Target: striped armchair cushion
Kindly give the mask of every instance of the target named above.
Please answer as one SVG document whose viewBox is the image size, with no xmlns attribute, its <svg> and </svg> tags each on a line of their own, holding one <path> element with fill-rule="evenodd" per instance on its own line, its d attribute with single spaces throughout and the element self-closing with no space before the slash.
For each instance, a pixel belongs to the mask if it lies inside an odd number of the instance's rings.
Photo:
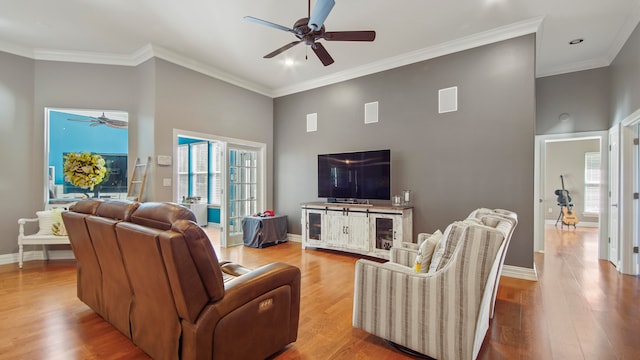
<svg viewBox="0 0 640 360">
<path fill-rule="evenodd" d="M 505 238 L 503 233 L 485 226 L 454 223 L 452 226 L 448 261 L 434 273 L 414 273 L 412 269 L 401 266 L 391 266 L 363 259 L 356 261 L 354 292 L 353 326 L 421 353 L 439 359 L 475 359 L 488 328 L 490 302 L 493 284 Z"/>
</svg>

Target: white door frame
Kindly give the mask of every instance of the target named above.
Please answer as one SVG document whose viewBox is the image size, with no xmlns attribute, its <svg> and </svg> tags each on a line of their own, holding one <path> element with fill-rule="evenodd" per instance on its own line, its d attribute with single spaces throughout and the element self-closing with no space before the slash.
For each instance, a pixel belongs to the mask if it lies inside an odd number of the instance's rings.
<svg viewBox="0 0 640 360">
<path fill-rule="evenodd" d="M 534 251 L 539 252 L 544 252 L 544 235 L 545 217 L 544 210 L 541 204 L 547 191 L 544 187 L 544 181 L 546 165 L 545 160 L 545 150 L 547 142 L 579 140 L 594 139 L 600 139 L 601 164 L 602 178 L 606 182 L 608 174 L 608 152 L 604 152 L 604 149 L 608 149 L 608 131 L 593 131 L 591 132 L 565 133 L 561 134 L 539 135 L 535 137 L 534 168 Z M 598 257 L 605 260 L 608 256 L 608 196 L 606 183 L 601 184 L 601 199 L 607 199 L 600 204 L 599 228 L 599 246 Z"/>
<path fill-rule="evenodd" d="M 620 181 L 619 202 L 620 216 L 619 214 L 620 230 L 620 262 L 619 271 L 625 274 L 640 275 L 640 264 L 639 255 L 633 252 L 633 247 L 639 245 L 638 220 L 640 211 L 638 201 L 633 199 L 633 194 L 639 191 L 638 186 L 638 151 L 638 146 L 634 144 L 634 139 L 638 137 L 638 127 L 640 123 L 640 108 L 620 122 Z"/>
<path fill-rule="evenodd" d="M 264 207 L 267 203 L 266 199 L 267 195 L 267 163 L 266 144 L 252 141 L 221 136 L 173 128 L 173 157 L 177 160 L 177 155 L 178 137 L 180 136 L 221 142 L 225 154 L 221 180 L 223 184 L 223 190 L 222 198 L 224 199 L 220 205 L 221 214 L 220 219 L 221 232 L 220 239 L 220 246 L 224 247 L 243 244 L 229 244 L 227 237 L 228 212 L 227 209 L 227 191 L 228 181 L 227 177 L 228 171 L 227 155 L 229 145 L 236 145 L 254 148 L 258 149 L 259 167 L 259 177 L 258 204 L 259 208 Z M 178 184 L 178 176 L 177 171 L 173 171 L 173 184 Z M 177 200 L 177 186 L 173 186 L 173 198 Z"/>
<path fill-rule="evenodd" d="M 609 129 L 609 174 L 608 178 L 609 186 L 608 197 L 609 205 L 609 230 L 608 234 L 609 246 L 609 252 L 608 259 L 620 272 L 621 258 L 621 244 L 620 219 L 622 211 L 620 201 L 620 195 L 621 191 L 620 187 L 621 161 L 620 154 L 621 150 L 620 133 L 621 124 L 617 124 Z"/>
</svg>

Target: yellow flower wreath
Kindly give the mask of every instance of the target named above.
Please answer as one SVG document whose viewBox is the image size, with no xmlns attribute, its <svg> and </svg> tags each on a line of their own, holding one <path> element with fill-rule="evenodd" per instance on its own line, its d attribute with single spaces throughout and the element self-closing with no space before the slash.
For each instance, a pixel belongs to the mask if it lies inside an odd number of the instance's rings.
<svg viewBox="0 0 640 360">
<path fill-rule="evenodd" d="M 102 182 L 106 173 L 105 161 L 103 157 L 97 154 L 92 154 L 88 152 L 76 153 L 78 152 L 72 152 L 64 155 L 64 163 L 63 167 L 65 180 L 75 186 L 85 189 L 93 190 L 95 186 Z"/>
</svg>

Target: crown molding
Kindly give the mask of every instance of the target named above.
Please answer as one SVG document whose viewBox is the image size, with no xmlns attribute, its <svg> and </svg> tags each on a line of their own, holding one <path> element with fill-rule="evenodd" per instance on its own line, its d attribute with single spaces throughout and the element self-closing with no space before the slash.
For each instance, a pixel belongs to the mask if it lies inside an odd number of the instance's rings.
<svg viewBox="0 0 640 360">
<path fill-rule="evenodd" d="M 533 18 L 496 28 L 469 36 L 386 59 L 309 81 L 281 88 L 274 90 L 274 97 L 279 97 L 320 87 L 391 69 L 419 62 L 485 45 L 529 34 L 538 32 L 544 18 L 543 16 Z"/>
<path fill-rule="evenodd" d="M 609 66 L 611 62 L 605 58 L 595 58 L 597 59 L 592 59 L 559 66 L 552 68 L 550 68 L 545 71 L 537 71 L 536 77 L 539 78 L 550 76 L 559 75 L 574 72 L 593 69 L 603 67 Z"/>
<path fill-rule="evenodd" d="M 151 45 L 153 55 L 156 57 L 175 64 L 217 79 L 272 98 L 272 91 L 265 87 L 230 74 L 208 65 L 202 63 L 166 49 L 153 45 Z"/>
<path fill-rule="evenodd" d="M 633 32 L 640 21 L 640 1 L 637 1 L 626 20 L 621 26 L 617 34 L 606 53 L 603 57 L 563 65 L 551 68 L 547 68 L 543 71 L 537 70 L 537 78 L 558 75 L 603 67 L 610 66 L 617 56 Z"/>
<path fill-rule="evenodd" d="M 3 51 L 12 54 L 32 59 L 34 59 L 34 52 L 32 49 L 12 43 L 0 40 L 0 51 Z"/>
<path fill-rule="evenodd" d="M 626 20 L 622 25 L 614 40 L 613 40 L 609 49 L 607 53 L 607 58 L 608 62 L 606 66 L 610 65 L 615 59 L 620 51 L 628 40 L 631 35 L 640 21 L 640 1 L 637 1 Z"/>
<path fill-rule="evenodd" d="M 87 52 L 46 49 L 31 49 L 6 42 L 0 41 L 0 50 L 38 60 L 71 62 L 97 64 L 129 66 L 137 66 L 150 59 L 156 57 L 183 67 L 266 96 L 274 98 L 308 90 L 407 65 L 465 50 L 533 33 L 538 33 L 544 18 L 540 16 L 500 27 L 451 41 L 368 64 L 316 79 L 277 89 L 271 89 L 250 81 L 241 78 L 159 46 L 148 44 L 130 54 L 114 54 L 98 52 Z"/>
<path fill-rule="evenodd" d="M 47 49 L 34 49 L 34 59 L 39 60 L 52 61 L 69 62 L 95 64 L 108 65 L 136 66 L 131 55 L 96 52 L 91 52 L 71 51 Z"/>
</svg>

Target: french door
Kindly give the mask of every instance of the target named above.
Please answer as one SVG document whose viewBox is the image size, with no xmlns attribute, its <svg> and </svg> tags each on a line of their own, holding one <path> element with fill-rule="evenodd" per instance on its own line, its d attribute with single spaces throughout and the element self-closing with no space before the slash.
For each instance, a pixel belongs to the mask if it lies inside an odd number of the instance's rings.
<svg viewBox="0 0 640 360">
<path fill-rule="evenodd" d="M 261 173 L 261 155 L 260 149 L 228 144 L 228 150 L 226 154 L 227 159 L 226 206 L 226 212 L 225 216 L 226 230 L 224 234 L 223 246 L 228 246 L 239 245 L 243 243 L 242 236 L 243 232 L 242 225 L 242 219 L 246 216 L 254 214 L 261 210 L 261 188 L 260 183 L 262 178 Z"/>
<path fill-rule="evenodd" d="M 180 149 L 180 144 L 188 139 L 189 143 L 204 141 L 209 143 L 209 177 L 207 222 L 220 225 L 220 246 L 225 247 L 242 244 L 242 217 L 256 213 L 265 209 L 267 192 L 266 175 L 266 144 L 257 142 L 189 131 L 187 130 L 174 129 L 174 154 L 178 160 L 178 165 L 174 177 L 174 183 L 178 184 L 174 189 L 174 197 L 179 202 L 186 193 L 180 189 L 188 189 L 188 182 L 183 179 L 187 168 L 183 168 L 184 149 Z"/>
</svg>

